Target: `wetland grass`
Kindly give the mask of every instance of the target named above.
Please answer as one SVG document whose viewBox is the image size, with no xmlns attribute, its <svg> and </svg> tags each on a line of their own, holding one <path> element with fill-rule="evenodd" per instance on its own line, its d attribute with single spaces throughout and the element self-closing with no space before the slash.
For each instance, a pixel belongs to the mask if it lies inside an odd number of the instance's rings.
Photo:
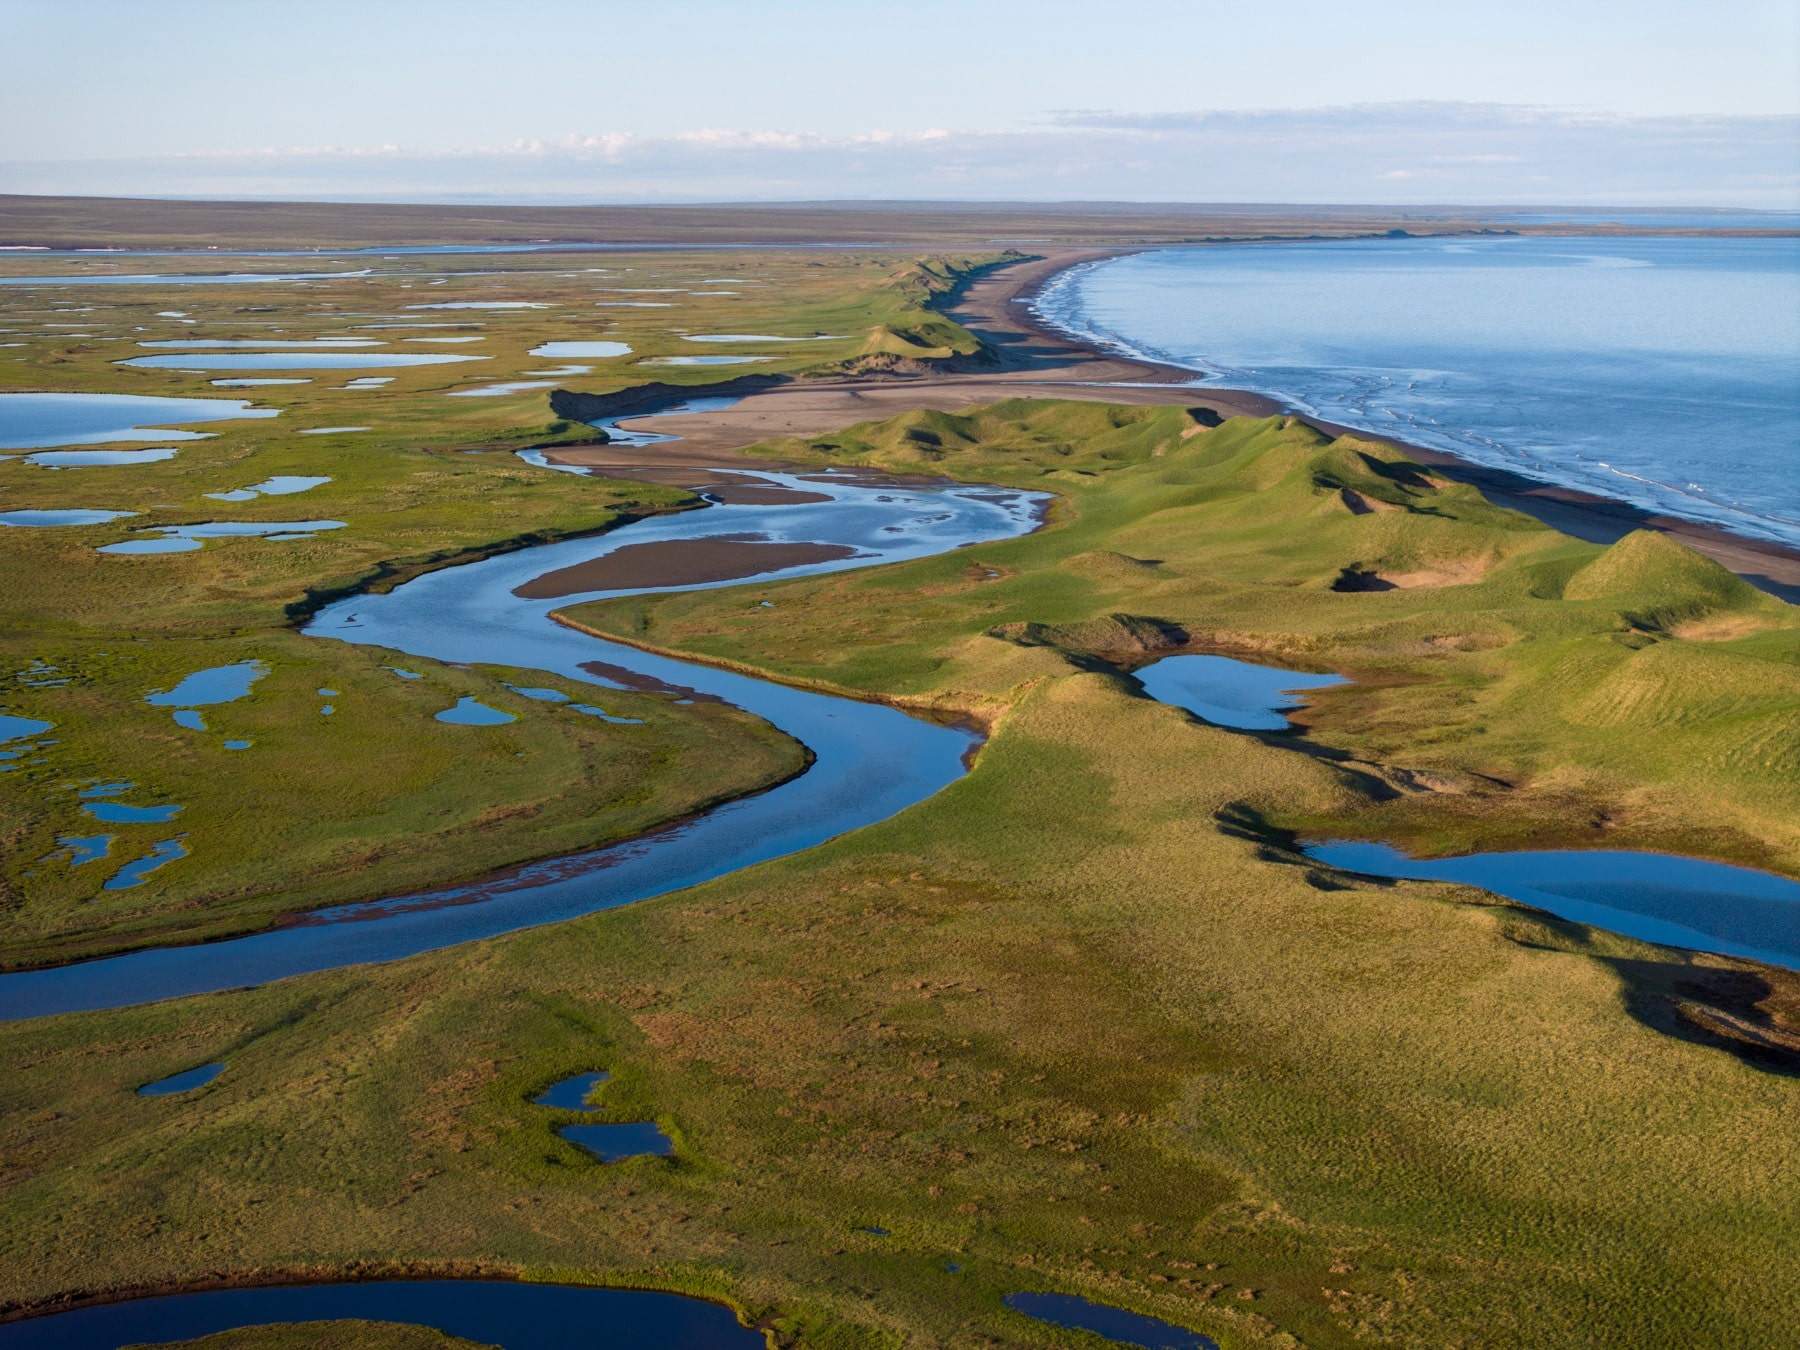
<svg viewBox="0 0 1800 1350">
<path fill-rule="evenodd" d="M 1634 943 L 1444 884 L 1385 884 L 1318 869 L 1287 845 L 1313 822 L 1426 850 L 1525 842 L 1672 848 L 1795 871 L 1800 635 L 1794 612 L 1665 539 L 1583 545 L 1419 469 L 1380 443 L 1328 439 L 1281 419 L 1202 428 L 1181 409 L 1030 403 L 900 419 L 760 452 L 1056 490 L 1062 497 L 1040 535 L 871 571 L 579 607 L 583 626 L 795 681 L 980 717 L 993 731 L 969 776 L 898 816 L 805 853 L 618 910 L 418 957 L 197 999 L 0 1026 L 4 1304 L 253 1273 L 403 1268 L 583 1278 L 726 1298 L 785 1345 L 1092 1345 L 1004 1306 L 1021 1288 L 1072 1294 L 1202 1332 L 1223 1347 L 1786 1345 L 1800 1294 L 1794 1069 L 1727 1051 L 1686 1012 L 1724 982 L 1776 1029 L 1800 1023 L 1794 992 L 1757 967 Z M 265 659 L 263 689 L 340 689 L 338 724 L 381 684 L 437 709 L 466 692 L 522 713 L 544 704 L 431 662 L 415 682 L 351 651 L 218 629 L 285 601 L 304 569 L 177 592 L 183 658 L 111 683 L 136 697 L 206 664 Z M 1142 696 L 1128 671 L 1174 650 L 1211 651 L 1354 677 L 1291 714 L 1306 735 L 1226 732 Z M 663 1127 L 676 1152 L 597 1166 L 534 1098 L 604 1063 L 606 1110 Z M 563 521 L 565 474 L 509 484 L 512 458 L 430 459 Z M 146 1102 L 135 1087 L 214 1060 L 232 1068 L 203 1093 Z M 847 320 L 770 310 L 731 324 L 854 333 Z M 1347 571 L 1441 581 L 1363 592 L 1333 589 Z M 438 527 L 408 549 L 468 547 L 495 534 Z M 332 493 L 367 450 L 331 450 Z M 707 275 L 743 275 L 755 262 L 711 255 Z M 8 713 L 55 715 L 8 692 Z"/>
</svg>

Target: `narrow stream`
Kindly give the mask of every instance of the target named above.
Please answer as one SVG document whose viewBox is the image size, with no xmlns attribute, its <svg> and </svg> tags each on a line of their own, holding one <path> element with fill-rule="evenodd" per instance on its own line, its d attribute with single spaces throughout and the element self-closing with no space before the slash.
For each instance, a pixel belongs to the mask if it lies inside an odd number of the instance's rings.
<svg viewBox="0 0 1800 1350">
<path fill-rule="evenodd" d="M 139 1004 L 415 954 L 592 912 L 694 885 L 888 818 L 962 776 L 972 735 L 877 705 L 809 692 L 600 640 L 554 622 L 551 612 L 599 596 L 732 585 L 652 586 L 527 600 L 515 592 L 541 576 L 645 543 L 755 537 L 777 544 L 827 544 L 848 555 L 772 571 L 756 580 L 829 572 L 938 554 L 961 546 L 1022 535 L 1035 528 L 1044 494 L 961 484 L 872 484 L 865 475 L 758 473 L 744 477 L 775 491 L 776 504 L 724 504 L 636 523 L 599 537 L 549 544 L 425 575 L 385 595 L 356 596 L 324 609 L 305 630 L 309 635 L 449 662 L 484 663 L 540 671 L 610 689 L 645 680 L 726 701 L 775 725 L 811 749 L 816 762 L 793 781 L 640 839 L 525 867 L 501 879 L 319 911 L 282 928 L 221 942 L 149 950 L 62 967 L 0 976 L 0 1021 Z"/>
</svg>

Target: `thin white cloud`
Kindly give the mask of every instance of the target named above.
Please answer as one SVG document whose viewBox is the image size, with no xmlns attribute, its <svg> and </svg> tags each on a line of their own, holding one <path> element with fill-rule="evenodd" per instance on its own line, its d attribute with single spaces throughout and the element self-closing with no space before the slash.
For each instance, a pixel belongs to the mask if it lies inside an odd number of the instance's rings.
<svg viewBox="0 0 1800 1350">
<path fill-rule="evenodd" d="M 1490 202 L 1735 205 L 1800 208 L 1800 116 L 1631 118 L 1579 109 L 1412 102 L 1292 110 L 1175 112 L 1155 115 L 1065 110 L 1040 127 L 1014 132 L 872 130 L 846 135 L 722 127 L 656 137 L 599 129 L 447 152 L 416 152 L 392 145 L 209 150 L 163 160 L 0 164 L 0 191 L 436 200 L 644 201 L 898 198 L 1350 202 Z"/>
</svg>

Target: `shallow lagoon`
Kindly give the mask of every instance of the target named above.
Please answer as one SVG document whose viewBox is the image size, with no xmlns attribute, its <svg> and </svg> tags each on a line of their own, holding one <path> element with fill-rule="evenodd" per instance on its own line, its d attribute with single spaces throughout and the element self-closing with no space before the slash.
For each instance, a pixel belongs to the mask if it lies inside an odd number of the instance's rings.
<svg viewBox="0 0 1800 1350">
<path fill-rule="evenodd" d="M 179 424 L 276 417 L 280 410 L 252 408 L 247 401 L 111 394 L 61 393 L 0 393 L 0 449 L 33 449 L 125 441 L 183 440 L 206 438 L 214 433 L 171 430 L 150 424 Z"/>
</svg>

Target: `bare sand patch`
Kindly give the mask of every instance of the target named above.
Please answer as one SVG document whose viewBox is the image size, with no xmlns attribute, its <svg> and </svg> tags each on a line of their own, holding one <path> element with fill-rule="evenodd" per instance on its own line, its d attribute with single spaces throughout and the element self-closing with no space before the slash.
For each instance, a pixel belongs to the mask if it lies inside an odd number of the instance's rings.
<svg viewBox="0 0 1800 1350">
<path fill-rule="evenodd" d="M 1493 564 L 1491 557 L 1447 561 L 1431 567 L 1402 571 L 1381 570 L 1357 567 L 1345 568 L 1332 584 L 1332 589 L 1341 592 L 1375 592 L 1401 589 L 1434 588 L 1476 584 L 1483 580 Z"/>
<path fill-rule="evenodd" d="M 1773 626 L 1771 621 L 1761 616 L 1749 615 L 1713 615 L 1680 622 L 1671 626 L 1669 630 L 1674 637 L 1697 641 L 1724 641 L 1749 636 L 1766 630 Z"/>
<path fill-rule="evenodd" d="M 775 542 L 756 535 L 726 535 L 687 540 L 665 540 L 627 546 L 604 556 L 544 574 L 514 589 L 513 594 L 526 599 L 553 599 L 581 593 L 698 584 L 735 580 L 805 564 L 854 557 L 858 551 L 850 546 L 804 542 Z"/>
</svg>

